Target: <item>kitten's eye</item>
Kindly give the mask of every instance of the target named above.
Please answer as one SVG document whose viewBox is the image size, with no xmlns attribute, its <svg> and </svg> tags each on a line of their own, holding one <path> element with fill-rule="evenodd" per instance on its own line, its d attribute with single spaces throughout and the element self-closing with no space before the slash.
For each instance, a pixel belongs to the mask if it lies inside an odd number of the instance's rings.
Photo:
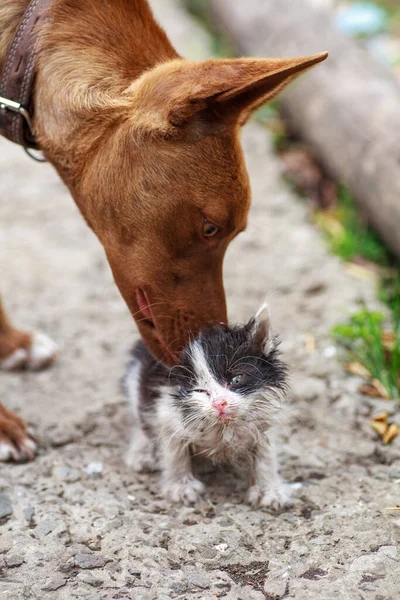
<svg viewBox="0 0 400 600">
<path fill-rule="evenodd" d="M 231 386 L 238 385 L 242 379 L 243 376 L 242 375 L 238 375 L 234 377 L 229 381 L 229 386 Z"/>
<path fill-rule="evenodd" d="M 209 395 L 209 393 L 204 389 L 196 388 L 192 390 L 192 392 L 203 393 Z"/>
<path fill-rule="evenodd" d="M 205 220 L 203 227 L 203 235 L 206 237 L 212 237 L 216 235 L 219 231 L 219 227 L 207 220 Z"/>
</svg>

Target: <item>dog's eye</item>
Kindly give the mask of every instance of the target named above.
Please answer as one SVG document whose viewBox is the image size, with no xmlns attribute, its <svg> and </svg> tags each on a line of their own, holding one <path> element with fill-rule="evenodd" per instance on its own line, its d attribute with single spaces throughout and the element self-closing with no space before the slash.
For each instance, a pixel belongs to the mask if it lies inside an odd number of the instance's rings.
<svg viewBox="0 0 400 600">
<path fill-rule="evenodd" d="M 230 380 L 228 385 L 231 386 L 233 386 L 238 385 L 241 381 L 243 376 L 241 375 L 237 375 Z"/>
<path fill-rule="evenodd" d="M 219 231 L 219 227 L 210 222 L 206 220 L 205 221 L 203 227 L 203 235 L 206 237 L 212 237 L 218 233 Z"/>
</svg>

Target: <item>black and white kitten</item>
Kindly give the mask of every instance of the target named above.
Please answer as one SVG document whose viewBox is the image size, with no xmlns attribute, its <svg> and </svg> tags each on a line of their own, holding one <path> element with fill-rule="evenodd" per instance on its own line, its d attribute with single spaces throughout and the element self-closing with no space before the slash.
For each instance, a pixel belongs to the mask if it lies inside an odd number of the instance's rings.
<svg viewBox="0 0 400 600">
<path fill-rule="evenodd" d="M 131 442 L 126 461 L 136 471 L 162 470 L 162 493 L 174 502 L 194 503 L 204 491 L 204 485 L 192 473 L 192 456 L 199 455 L 210 458 L 214 462 L 242 463 L 248 460 L 250 480 L 247 500 L 254 505 L 280 507 L 289 501 L 288 486 L 284 485 L 278 474 L 275 454 L 267 437 L 267 432 L 287 392 L 287 368 L 280 358 L 276 339 L 272 334 L 268 310 L 265 305 L 246 326 L 217 325 L 202 331 L 194 341 L 190 342 L 181 355 L 180 364 L 170 369 L 155 360 L 140 341 L 132 348 L 132 356 L 124 380 L 124 388 L 133 408 L 134 424 Z"/>
</svg>

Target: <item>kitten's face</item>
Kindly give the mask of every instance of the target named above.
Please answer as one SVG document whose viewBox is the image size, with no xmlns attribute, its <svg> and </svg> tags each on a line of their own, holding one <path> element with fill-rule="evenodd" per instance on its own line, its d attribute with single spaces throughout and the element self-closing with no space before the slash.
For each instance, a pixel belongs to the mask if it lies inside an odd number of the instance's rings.
<svg viewBox="0 0 400 600">
<path fill-rule="evenodd" d="M 239 327 L 217 326 L 202 332 L 196 340 L 189 345 L 182 355 L 181 365 L 174 369 L 179 388 L 176 400 L 184 415 L 184 422 L 189 426 L 198 427 L 219 424 L 227 426 L 240 422 L 246 422 L 262 426 L 269 422 L 279 404 L 279 400 L 286 390 L 286 367 L 279 359 L 279 354 L 270 330 L 268 314 L 263 313 L 252 320 L 248 325 Z"/>
</svg>

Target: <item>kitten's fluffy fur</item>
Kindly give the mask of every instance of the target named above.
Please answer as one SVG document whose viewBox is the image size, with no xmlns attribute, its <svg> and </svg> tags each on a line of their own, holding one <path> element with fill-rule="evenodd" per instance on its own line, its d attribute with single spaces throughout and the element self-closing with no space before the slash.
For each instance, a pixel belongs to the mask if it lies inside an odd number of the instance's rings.
<svg viewBox="0 0 400 600">
<path fill-rule="evenodd" d="M 210 458 L 214 462 L 242 463 L 245 459 L 249 464 L 250 486 L 247 497 L 252 504 L 277 507 L 288 503 L 288 487 L 283 484 L 278 474 L 275 456 L 267 437 L 267 432 L 287 390 L 285 364 L 280 360 L 276 341 L 271 332 L 268 310 L 264 307 L 247 325 L 234 327 L 220 325 L 205 330 L 183 351 L 179 365 L 169 369 L 154 359 L 140 341 L 132 350 L 132 357 L 124 379 L 124 386 L 134 412 L 134 426 L 131 444 L 127 456 L 127 462 L 137 471 L 162 469 L 162 492 L 174 502 L 195 503 L 204 491 L 204 485 L 192 473 L 191 457 L 197 454 Z"/>
</svg>

